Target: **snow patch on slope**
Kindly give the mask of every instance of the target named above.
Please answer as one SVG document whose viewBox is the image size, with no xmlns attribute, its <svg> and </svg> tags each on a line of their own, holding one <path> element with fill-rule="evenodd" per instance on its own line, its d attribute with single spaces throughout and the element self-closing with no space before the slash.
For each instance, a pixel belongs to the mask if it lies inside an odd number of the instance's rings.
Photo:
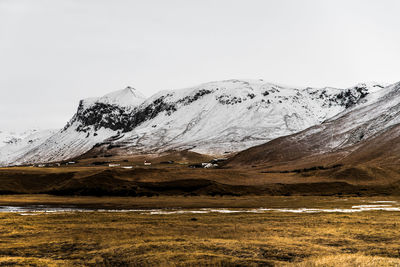
<svg viewBox="0 0 400 267">
<path fill-rule="evenodd" d="M 6 146 L 6 145 L 14 143 L 17 143 L 29 135 L 38 131 L 39 130 L 33 129 L 29 130 L 27 130 L 22 132 L 10 131 L 4 131 L 0 130 L 0 147 Z"/>
<path fill-rule="evenodd" d="M 124 89 L 120 90 L 107 94 L 102 97 L 98 98 L 89 98 L 82 100 L 85 108 L 87 108 L 97 103 L 102 103 L 112 105 L 116 105 L 122 107 L 129 108 L 134 107 L 141 104 L 146 98 L 143 94 L 136 89 L 128 86 Z"/>
</svg>

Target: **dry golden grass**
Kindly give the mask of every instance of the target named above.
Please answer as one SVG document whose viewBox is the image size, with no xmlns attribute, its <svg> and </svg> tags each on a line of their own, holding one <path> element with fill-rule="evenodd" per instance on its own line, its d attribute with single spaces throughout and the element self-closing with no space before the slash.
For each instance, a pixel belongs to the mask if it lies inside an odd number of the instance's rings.
<svg viewBox="0 0 400 267">
<path fill-rule="evenodd" d="M 271 212 L 259 214 L 240 213 L 232 214 L 191 214 L 153 215 L 137 213 L 106 213 L 102 212 L 43 214 L 28 216 L 10 213 L 0 213 L 0 265 L 63 266 L 254 266 L 284 266 L 288 265 L 301 266 L 400 266 L 400 213 L 375 211 L 349 214 L 331 213 L 300 214 Z M 287 198 L 289 203 L 312 204 L 317 198 Z M 269 202 L 276 206 L 284 198 L 275 198 Z M 323 204 L 328 200 L 320 199 Z M 334 202 L 339 200 L 330 199 Z"/>
<path fill-rule="evenodd" d="M 334 266 L 351 267 L 355 266 L 372 267 L 379 267 L 400 266 L 400 259 L 392 258 L 388 258 L 376 256 L 369 256 L 361 255 L 353 254 L 355 255 L 341 254 L 335 254 L 337 255 L 323 256 L 309 259 L 304 261 L 300 263 L 290 264 L 290 265 L 298 267 L 305 267 L 324 266 L 329 267 Z M 281 265 L 285 266 L 286 264 Z"/>
<path fill-rule="evenodd" d="M 51 267 L 56 266 L 67 266 L 68 262 L 60 260 L 43 259 L 39 258 L 31 257 L 0 257 L 0 266 L 47 266 Z"/>
</svg>

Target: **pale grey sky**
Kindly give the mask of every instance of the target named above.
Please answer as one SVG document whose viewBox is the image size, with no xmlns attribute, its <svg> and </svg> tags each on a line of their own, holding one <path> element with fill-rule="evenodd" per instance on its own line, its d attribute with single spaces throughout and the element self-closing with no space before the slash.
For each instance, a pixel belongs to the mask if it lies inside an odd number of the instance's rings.
<svg viewBox="0 0 400 267">
<path fill-rule="evenodd" d="M 210 81 L 234 78 L 263 79 L 267 81 L 300 86 L 325 86 L 348 87 L 362 81 L 395 82 L 400 81 L 399 67 L 400 57 L 400 1 L 396 0 L 150 0 L 135 1 L 112 0 L 0 0 L 0 130 L 29 128 L 33 127 L 54 128 L 62 127 L 75 111 L 79 100 L 87 97 L 103 95 L 129 85 L 141 90 L 147 97 L 162 89 L 177 89 Z"/>
</svg>

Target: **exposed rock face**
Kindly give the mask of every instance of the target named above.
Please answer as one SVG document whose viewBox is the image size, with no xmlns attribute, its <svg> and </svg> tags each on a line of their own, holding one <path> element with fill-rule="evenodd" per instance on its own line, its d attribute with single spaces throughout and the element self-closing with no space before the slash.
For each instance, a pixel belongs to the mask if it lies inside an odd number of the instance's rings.
<svg viewBox="0 0 400 267">
<path fill-rule="evenodd" d="M 251 165 L 268 166 L 286 166 L 307 165 L 311 166 L 335 164 L 366 164 L 372 166 L 394 166 L 400 164 L 400 142 L 400 82 L 368 95 L 364 88 L 357 88 L 359 99 L 365 98 L 365 104 L 347 109 L 322 123 L 295 134 L 279 138 L 267 143 L 241 152 L 232 159 L 229 164 L 247 166 Z M 346 106 L 354 101 L 352 93 L 346 102 Z M 347 91 L 342 95 L 347 96 Z M 383 167 L 379 170 L 383 172 Z"/>
<path fill-rule="evenodd" d="M 100 103 L 96 103 L 92 106 L 88 108 L 85 108 L 81 100 L 76 114 L 72 120 L 72 123 L 76 121 L 80 122 L 76 129 L 79 133 L 80 131 L 87 132 L 91 130 L 97 131 L 102 128 L 110 129 L 116 131 L 120 130 L 125 131 L 129 130 L 130 115 L 131 115 L 130 111 L 125 108 L 115 105 Z M 69 123 L 64 129 L 70 127 Z"/>
</svg>

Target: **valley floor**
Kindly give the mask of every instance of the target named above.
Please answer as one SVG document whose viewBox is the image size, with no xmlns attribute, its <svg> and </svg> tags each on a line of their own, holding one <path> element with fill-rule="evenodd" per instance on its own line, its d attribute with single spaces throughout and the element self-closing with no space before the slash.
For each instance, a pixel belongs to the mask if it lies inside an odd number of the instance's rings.
<svg viewBox="0 0 400 267">
<path fill-rule="evenodd" d="M 356 206 L 399 206 L 400 198 L 396 197 L 343 198 L 335 197 L 273 197 L 269 196 L 249 197 L 144 197 L 140 198 L 118 197 L 58 197 L 46 195 L 11 195 L 0 197 L 0 205 L 21 206 L 37 205 L 116 208 L 164 209 L 178 208 L 185 210 L 207 208 L 226 208 L 243 211 L 232 213 L 171 213 L 163 214 L 138 211 L 122 212 L 56 212 L 52 213 L 34 212 L 23 213 L 17 212 L 0 212 L 0 265 L 65 266 L 229 266 L 400 266 L 400 212 L 396 211 L 328 212 L 305 213 L 268 211 L 260 213 L 250 213 L 244 212 L 248 208 L 270 208 L 293 209 L 305 208 L 328 209 L 334 208 L 347 209 Z"/>
</svg>

